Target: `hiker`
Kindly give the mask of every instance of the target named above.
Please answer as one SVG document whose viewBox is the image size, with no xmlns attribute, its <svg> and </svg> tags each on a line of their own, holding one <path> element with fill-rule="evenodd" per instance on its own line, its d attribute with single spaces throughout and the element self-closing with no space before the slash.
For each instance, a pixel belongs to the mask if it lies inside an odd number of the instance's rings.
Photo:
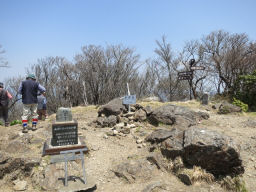
<svg viewBox="0 0 256 192">
<path fill-rule="evenodd" d="M 28 131 L 27 124 L 29 115 L 32 115 L 32 131 L 35 131 L 38 119 L 37 110 L 37 104 L 38 102 L 37 97 L 37 93 L 39 92 L 43 94 L 45 94 L 45 88 L 37 82 L 34 74 L 29 74 L 26 78 L 26 80 L 21 82 L 20 86 L 19 87 L 18 93 L 22 95 L 23 110 L 22 121 L 23 128 L 22 132 L 25 133 L 29 132 Z"/>
<path fill-rule="evenodd" d="M 8 108 L 9 100 L 12 99 L 12 95 L 6 90 L 4 89 L 4 85 L 1 81 L 0 84 L 0 111 L 1 117 L 2 115 L 5 122 L 5 127 L 8 127 L 9 126 L 8 117 Z"/>
<path fill-rule="evenodd" d="M 47 116 L 46 107 L 46 98 L 44 94 L 41 94 L 37 97 L 38 101 L 37 112 L 38 116 L 38 120 L 45 120 Z"/>
</svg>

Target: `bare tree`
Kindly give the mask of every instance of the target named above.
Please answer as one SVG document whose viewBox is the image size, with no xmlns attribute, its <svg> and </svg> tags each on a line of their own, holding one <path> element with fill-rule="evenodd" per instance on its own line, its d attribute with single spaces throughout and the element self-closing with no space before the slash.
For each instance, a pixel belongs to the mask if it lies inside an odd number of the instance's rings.
<svg viewBox="0 0 256 192">
<path fill-rule="evenodd" d="M 218 77 L 218 86 L 217 90 L 219 94 L 221 91 L 221 86 L 223 86 L 224 92 L 232 94 L 234 90 L 235 84 L 239 76 L 247 73 L 255 67 L 255 61 L 253 58 L 256 52 L 253 48 L 252 44 L 249 40 L 248 36 L 245 34 L 232 34 L 222 31 L 216 31 L 211 33 L 207 36 L 202 39 L 202 45 L 204 50 L 205 60 L 211 67 L 213 73 L 215 73 Z"/>
<path fill-rule="evenodd" d="M 103 47 L 90 45 L 82 48 L 82 54 L 77 55 L 75 58 L 76 62 L 76 66 L 79 70 L 80 75 L 80 79 L 86 84 L 87 97 L 88 101 L 97 104 L 101 104 L 106 102 L 113 98 L 123 96 L 126 92 L 126 83 L 129 83 L 135 80 L 137 73 L 138 55 L 136 55 L 132 49 L 120 45 L 116 46 L 108 46 L 105 50 Z"/>
<path fill-rule="evenodd" d="M 166 37 L 164 36 L 163 35 L 161 41 L 156 41 L 157 45 L 157 49 L 156 47 L 155 52 L 156 53 L 158 57 L 155 61 L 157 63 L 156 67 L 157 67 L 158 87 L 159 91 L 158 96 L 166 95 L 170 101 L 173 100 L 173 97 L 178 86 L 177 76 L 178 66 L 179 68 L 179 63 L 178 59 L 174 57 L 174 53 L 172 52 L 171 45 L 166 41 Z"/>
</svg>

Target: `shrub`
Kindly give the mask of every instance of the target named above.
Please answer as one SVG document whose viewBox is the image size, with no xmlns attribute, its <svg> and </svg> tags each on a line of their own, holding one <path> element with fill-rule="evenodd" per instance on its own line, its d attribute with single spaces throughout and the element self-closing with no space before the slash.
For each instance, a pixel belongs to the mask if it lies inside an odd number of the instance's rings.
<svg viewBox="0 0 256 192">
<path fill-rule="evenodd" d="M 239 100 L 240 99 L 233 98 L 233 103 L 232 104 L 237 106 L 241 107 L 241 108 L 243 112 L 247 112 L 248 110 L 248 105 Z"/>
<path fill-rule="evenodd" d="M 22 124 L 22 121 L 20 120 L 15 120 L 11 122 L 10 125 L 12 126 L 18 124 Z"/>
</svg>

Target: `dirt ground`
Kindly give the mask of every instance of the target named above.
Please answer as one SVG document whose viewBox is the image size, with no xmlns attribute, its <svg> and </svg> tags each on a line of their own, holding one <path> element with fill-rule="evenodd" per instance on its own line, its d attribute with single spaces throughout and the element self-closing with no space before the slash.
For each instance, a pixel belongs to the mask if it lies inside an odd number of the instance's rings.
<svg viewBox="0 0 256 192">
<path fill-rule="evenodd" d="M 159 188 L 154 191 L 171 191 L 175 192 L 192 191 L 197 192 L 202 191 L 225 191 L 216 183 L 211 184 L 201 183 L 190 186 L 185 185 L 175 176 L 170 173 L 164 172 L 159 169 L 153 174 L 157 176 L 150 180 L 139 180 L 132 183 L 128 183 L 115 175 L 112 170 L 114 166 L 134 156 L 138 158 L 145 157 L 149 154 L 147 146 L 138 147 L 136 140 L 139 138 L 143 139 L 147 135 L 157 128 L 147 123 L 143 123 L 132 130 L 130 134 L 119 136 L 105 136 L 111 128 L 96 128 L 87 124 L 97 118 L 97 108 L 94 106 L 88 106 L 86 107 L 76 107 L 72 109 L 73 116 L 78 122 L 79 135 L 84 136 L 87 145 L 90 151 L 85 157 L 85 164 L 87 177 L 93 177 L 97 187 L 96 192 L 127 192 L 142 191 L 151 184 L 159 182 L 164 183 L 164 188 Z M 204 128 L 214 130 L 229 136 L 233 138 L 242 147 L 240 152 L 245 168 L 245 172 L 243 175 L 247 190 L 251 192 L 256 192 L 256 127 L 247 126 L 245 122 L 249 119 L 256 120 L 256 115 L 247 113 L 220 115 L 209 106 L 202 106 L 198 103 L 194 101 L 192 102 L 179 102 L 175 104 L 189 107 L 197 111 L 203 111 L 209 113 L 210 119 L 198 122 L 198 126 Z M 30 131 L 28 135 L 32 135 L 34 141 L 30 147 L 33 152 L 29 154 L 18 151 L 17 153 L 12 153 L 13 156 L 31 156 L 41 158 L 42 152 L 42 144 L 47 138 L 51 138 L 51 122 L 55 119 L 55 115 L 51 115 L 46 121 L 39 122 L 39 129 L 34 132 Z M 7 128 L 0 126 L 0 149 L 4 151 L 9 145 L 5 142 L 13 138 L 25 138 L 21 131 L 21 125 L 15 125 Z M 13 191 L 13 184 L 9 181 L 7 175 L 0 182 L 0 191 Z M 28 186 L 27 191 L 42 191 L 32 187 L 30 177 L 22 178 L 28 182 Z M 159 103 L 140 103 L 143 105 L 151 105 L 153 108 L 163 104 Z"/>
</svg>

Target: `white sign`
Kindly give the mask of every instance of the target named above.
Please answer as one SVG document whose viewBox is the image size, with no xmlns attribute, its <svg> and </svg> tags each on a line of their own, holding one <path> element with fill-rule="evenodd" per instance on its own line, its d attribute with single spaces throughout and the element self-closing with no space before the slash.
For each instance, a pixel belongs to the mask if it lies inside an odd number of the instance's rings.
<svg viewBox="0 0 256 192">
<path fill-rule="evenodd" d="M 123 100 L 123 104 L 136 104 L 136 95 L 128 95 L 124 96 Z"/>
<path fill-rule="evenodd" d="M 206 68 L 203 66 L 193 66 L 189 68 L 192 70 L 204 70 Z"/>
</svg>

